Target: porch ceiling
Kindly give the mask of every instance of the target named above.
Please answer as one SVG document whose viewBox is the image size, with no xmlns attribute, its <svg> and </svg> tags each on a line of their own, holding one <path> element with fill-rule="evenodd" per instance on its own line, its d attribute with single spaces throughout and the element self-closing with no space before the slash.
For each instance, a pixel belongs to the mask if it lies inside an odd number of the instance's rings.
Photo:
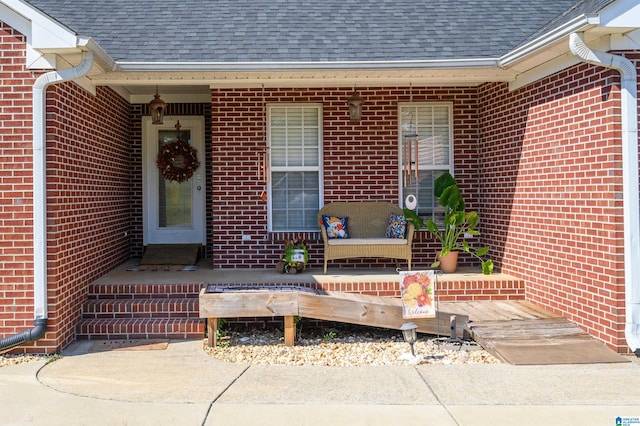
<svg viewBox="0 0 640 426">
<path fill-rule="evenodd" d="M 90 77 L 92 84 L 122 88 L 131 96 L 144 95 L 145 99 L 154 94 L 156 85 L 160 86 L 160 92 L 171 94 L 186 94 L 209 93 L 209 88 L 218 87 L 300 87 L 352 87 L 379 86 L 436 85 L 461 85 L 472 86 L 491 81 L 512 81 L 515 77 L 515 72 L 497 67 L 485 68 L 408 69 L 388 70 L 381 69 L 363 70 L 287 70 L 285 66 L 280 66 L 284 69 L 278 69 L 259 71 L 163 71 L 113 72 L 94 75 Z"/>
</svg>

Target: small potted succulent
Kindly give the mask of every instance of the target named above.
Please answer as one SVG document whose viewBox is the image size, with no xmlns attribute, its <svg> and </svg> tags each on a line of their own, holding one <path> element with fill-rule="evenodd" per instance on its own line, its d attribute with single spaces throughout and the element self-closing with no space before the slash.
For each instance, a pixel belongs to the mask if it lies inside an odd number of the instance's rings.
<svg viewBox="0 0 640 426">
<path fill-rule="evenodd" d="M 296 273 L 304 270 L 308 261 L 308 251 L 304 239 L 298 237 L 292 240 L 287 240 L 284 245 L 284 251 L 281 260 L 277 263 L 276 268 L 280 273 Z"/>
</svg>

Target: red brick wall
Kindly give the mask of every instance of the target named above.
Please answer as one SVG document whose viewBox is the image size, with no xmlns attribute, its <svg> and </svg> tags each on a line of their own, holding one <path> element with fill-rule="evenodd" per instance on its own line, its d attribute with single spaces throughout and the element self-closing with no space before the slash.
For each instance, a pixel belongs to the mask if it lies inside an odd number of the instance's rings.
<svg viewBox="0 0 640 426">
<path fill-rule="evenodd" d="M 98 87 L 96 97 L 74 83 L 64 83 L 50 87 L 47 98 L 47 141 L 48 221 L 49 319 L 52 332 L 38 345 L 51 343 L 63 347 L 73 340 L 75 323 L 80 319 L 80 307 L 86 298 L 87 284 L 101 276 L 129 258 L 129 238 L 131 219 L 130 181 L 131 177 L 129 104 L 109 88 Z"/>
<path fill-rule="evenodd" d="M 258 180 L 259 153 L 266 147 L 264 132 L 262 91 L 258 89 L 213 89 L 212 94 L 212 145 L 213 263 L 216 268 L 271 268 L 279 258 L 284 240 L 296 236 L 288 233 L 269 233 L 267 225 L 267 204 L 258 197 L 265 187 Z M 410 95 L 409 88 L 359 88 L 358 92 L 364 98 L 363 117 L 359 122 L 349 121 L 347 101 L 353 89 L 265 89 L 264 103 L 306 102 L 323 104 L 324 202 L 378 200 L 398 203 L 399 193 L 398 170 L 398 102 L 409 102 Z M 412 89 L 414 102 L 427 101 L 449 101 L 453 103 L 455 142 L 455 170 L 470 207 L 477 208 L 476 172 L 478 157 L 477 144 L 478 138 L 477 88 L 417 88 Z M 436 248 L 431 237 L 421 231 L 414 246 L 414 264 L 416 268 L 429 266 L 434 259 Z M 318 232 L 310 232 L 303 235 L 309 242 L 311 266 L 318 267 L 323 263 Z M 387 260 L 358 259 L 346 261 L 333 261 L 331 266 L 354 267 L 394 265 Z M 250 241 L 242 241 L 242 234 L 250 235 Z M 461 257 L 462 263 L 472 261 Z"/>
<path fill-rule="evenodd" d="M 80 303 L 84 300 L 87 284 L 129 257 L 128 239 L 123 236 L 130 223 L 129 196 L 129 108 L 126 102 L 109 89 L 99 88 L 97 96 L 89 94 L 74 83 L 66 83 L 49 88 L 47 98 L 48 260 L 48 293 L 49 327 L 44 338 L 35 343 L 22 346 L 14 351 L 55 352 L 73 340 L 74 326 L 80 315 Z M 0 129 L 0 271 L 0 339 L 33 328 L 33 246 L 32 87 L 37 76 L 25 70 L 25 38 L 0 22 Z"/>
<path fill-rule="evenodd" d="M 511 93 L 505 84 L 486 84 L 480 90 L 481 150 L 484 159 L 480 173 L 482 215 L 485 226 L 485 239 L 491 243 L 494 257 L 504 272 L 526 279 L 527 299 L 568 318 L 615 349 L 624 350 L 624 304 L 622 202 L 619 74 L 602 68 L 581 64 Z"/>
<path fill-rule="evenodd" d="M 26 51 L 25 38 L 4 23 L 0 21 L 0 79 L 3 83 L 0 87 L 0 265 L 0 337 L 5 337 L 33 327 L 33 251 L 32 228 L 33 224 L 32 189 L 32 111 L 31 92 L 35 77 L 29 72 L 24 70 Z"/>
</svg>

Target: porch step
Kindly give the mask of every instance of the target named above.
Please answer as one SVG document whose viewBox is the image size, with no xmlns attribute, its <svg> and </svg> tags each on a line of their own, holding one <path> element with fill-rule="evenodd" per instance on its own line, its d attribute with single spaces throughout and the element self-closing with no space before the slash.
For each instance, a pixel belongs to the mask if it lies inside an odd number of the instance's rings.
<svg viewBox="0 0 640 426">
<path fill-rule="evenodd" d="M 88 299 L 139 299 L 152 298 L 156 299 L 163 298 L 197 298 L 202 285 L 201 283 L 192 283 L 188 284 L 91 284 L 88 288 Z"/>
<path fill-rule="evenodd" d="M 161 318 L 145 318 L 143 319 L 86 319 L 79 322 L 76 335 L 77 339 L 84 340 L 142 339 L 164 338 L 173 339 L 195 339 L 204 337 L 205 326 L 203 320 L 199 318 L 181 318 L 177 319 Z"/>
<path fill-rule="evenodd" d="M 83 306 L 81 319 L 76 328 L 76 338 L 92 340 L 168 338 L 179 339 L 204 338 L 205 322 L 199 318 L 199 305 L 198 294 L 202 284 L 91 284 L 88 289 L 88 297 Z"/>
<path fill-rule="evenodd" d="M 198 299 L 194 298 L 166 298 L 164 299 L 151 298 L 147 299 L 139 299 L 127 300 L 111 299 L 89 300 L 84 304 L 82 316 L 83 319 L 107 319 L 130 318 L 185 318 L 198 317 Z"/>
</svg>

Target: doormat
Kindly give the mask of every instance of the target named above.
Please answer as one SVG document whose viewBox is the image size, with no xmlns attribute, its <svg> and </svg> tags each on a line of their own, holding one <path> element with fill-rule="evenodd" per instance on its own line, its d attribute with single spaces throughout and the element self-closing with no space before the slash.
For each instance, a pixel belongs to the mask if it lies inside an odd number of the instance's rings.
<svg viewBox="0 0 640 426">
<path fill-rule="evenodd" d="M 116 351 L 131 351 L 154 350 L 164 350 L 168 347 L 169 341 L 168 339 L 129 339 L 125 340 L 102 340 L 94 341 L 89 350 L 91 352 Z"/>
<path fill-rule="evenodd" d="M 129 271 L 134 272 L 149 271 L 195 271 L 198 269 L 198 265 L 134 265 L 126 269 Z"/>
<path fill-rule="evenodd" d="M 170 271 L 193 270 L 198 263 L 201 246 L 196 244 L 160 244 L 156 245 L 148 245 L 139 264 L 135 270 L 140 271 Z"/>
</svg>

